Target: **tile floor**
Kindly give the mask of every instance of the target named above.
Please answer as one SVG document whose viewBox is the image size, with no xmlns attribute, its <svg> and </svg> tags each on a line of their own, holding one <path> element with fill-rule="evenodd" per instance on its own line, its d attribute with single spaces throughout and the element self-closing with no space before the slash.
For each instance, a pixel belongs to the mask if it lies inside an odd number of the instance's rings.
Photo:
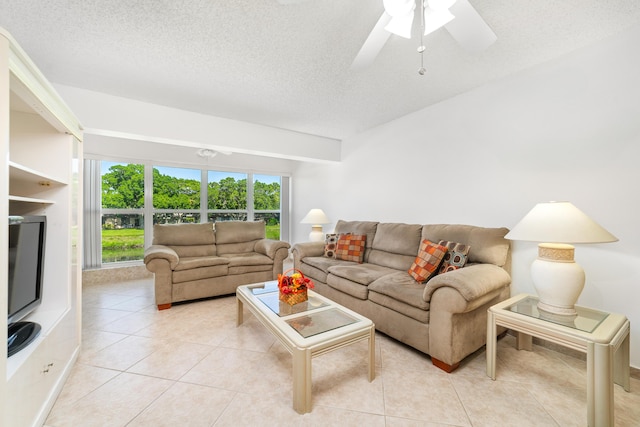
<svg viewBox="0 0 640 427">
<path fill-rule="evenodd" d="M 516 351 L 512 336 L 503 337 L 498 346 L 497 382 L 485 376 L 485 352 L 481 350 L 465 360 L 460 368 L 452 374 L 447 374 L 431 365 L 430 358 L 379 333 L 376 338 L 376 380 L 367 382 L 366 341 L 316 358 L 313 362 L 313 412 L 300 416 L 292 410 L 291 357 L 250 313 L 245 312 L 245 323 L 236 329 L 236 302 L 234 296 L 181 305 L 159 312 L 154 308 L 152 280 L 146 279 L 109 284 L 85 286 L 83 298 L 83 344 L 77 363 L 46 421 L 48 427 L 81 426 L 350 426 L 582 426 L 586 426 L 586 366 L 584 361 L 538 346 L 532 352 Z M 616 426 L 640 426 L 640 379 L 631 379 L 631 394 L 615 385 Z"/>
</svg>

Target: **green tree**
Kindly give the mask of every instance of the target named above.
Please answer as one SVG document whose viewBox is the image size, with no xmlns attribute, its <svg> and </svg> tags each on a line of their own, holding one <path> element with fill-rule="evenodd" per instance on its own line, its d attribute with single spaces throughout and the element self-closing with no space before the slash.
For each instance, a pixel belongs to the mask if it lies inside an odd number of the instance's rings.
<svg viewBox="0 0 640 427">
<path fill-rule="evenodd" d="M 269 184 L 258 181 L 254 182 L 254 206 L 256 210 L 280 210 L 280 183 L 271 183 Z"/>
<path fill-rule="evenodd" d="M 170 175 L 163 175 L 155 167 L 153 170 L 153 204 L 156 209 L 199 209 L 200 205 L 200 180 L 178 178 Z"/>
<path fill-rule="evenodd" d="M 136 164 L 128 164 L 126 165 L 115 165 L 110 167 L 108 172 L 102 176 L 102 208 L 118 208 L 123 209 L 142 208 L 144 205 L 144 165 Z"/>
<path fill-rule="evenodd" d="M 208 205 L 209 209 L 238 210 L 243 210 L 247 208 L 246 200 L 247 196 L 247 183 L 246 178 L 237 181 L 232 177 L 226 177 L 217 182 L 210 182 L 208 186 Z"/>
</svg>

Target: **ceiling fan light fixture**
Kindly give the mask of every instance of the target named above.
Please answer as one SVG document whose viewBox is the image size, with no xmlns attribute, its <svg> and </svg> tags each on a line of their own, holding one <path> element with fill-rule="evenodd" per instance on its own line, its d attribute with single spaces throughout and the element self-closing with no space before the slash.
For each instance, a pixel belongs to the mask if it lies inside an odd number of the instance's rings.
<svg viewBox="0 0 640 427">
<path fill-rule="evenodd" d="M 387 14 L 391 16 L 391 19 L 388 24 L 384 27 L 386 31 L 390 32 L 399 36 L 409 39 L 411 38 L 411 32 L 416 4 L 414 0 L 384 0 L 383 3 Z"/>
<path fill-rule="evenodd" d="M 202 148 L 196 151 L 196 153 L 198 157 L 207 158 L 211 158 L 215 157 L 218 153 L 217 151 L 207 148 Z"/>
<path fill-rule="evenodd" d="M 447 9 L 439 10 L 435 10 L 430 7 L 425 7 L 424 16 L 424 35 L 427 35 L 433 32 L 442 27 L 453 20 L 456 17 Z"/>
</svg>

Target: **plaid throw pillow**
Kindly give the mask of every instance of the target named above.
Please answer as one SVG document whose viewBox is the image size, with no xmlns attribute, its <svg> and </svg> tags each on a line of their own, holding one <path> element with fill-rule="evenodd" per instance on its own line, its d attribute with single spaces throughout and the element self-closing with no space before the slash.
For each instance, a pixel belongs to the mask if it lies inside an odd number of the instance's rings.
<svg viewBox="0 0 640 427">
<path fill-rule="evenodd" d="M 447 247 L 437 244 L 436 244 L 426 239 L 421 242 L 418 254 L 416 258 L 408 272 L 418 283 L 426 283 L 431 277 L 435 275 L 442 262 L 443 259 L 447 252 Z"/>
<path fill-rule="evenodd" d="M 335 253 L 337 259 L 362 263 L 363 261 L 366 239 L 366 235 L 340 234 L 338 240 Z"/>
<path fill-rule="evenodd" d="M 440 267 L 438 274 L 444 273 L 464 267 L 468 259 L 468 254 L 471 246 L 459 243 L 442 240 L 438 244 L 447 247 L 447 252 Z"/>
</svg>

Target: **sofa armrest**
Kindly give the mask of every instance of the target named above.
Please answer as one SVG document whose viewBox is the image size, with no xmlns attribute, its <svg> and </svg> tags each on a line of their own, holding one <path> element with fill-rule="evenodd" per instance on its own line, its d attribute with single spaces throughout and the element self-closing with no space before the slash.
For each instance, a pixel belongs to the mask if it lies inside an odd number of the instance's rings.
<svg viewBox="0 0 640 427">
<path fill-rule="evenodd" d="M 290 248 L 290 244 L 286 242 L 278 240 L 268 239 L 263 239 L 256 242 L 255 251 L 265 255 L 274 260 L 279 249 L 284 249 L 288 250 Z"/>
<path fill-rule="evenodd" d="M 151 261 L 158 259 L 162 259 L 166 260 L 169 264 L 171 270 L 175 269 L 179 261 L 179 257 L 175 251 L 168 246 L 160 245 L 152 245 L 145 250 L 144 255 L 144 262 L 147 266 L 148 270 L 149 269 Z"/>
<path fill-rule="evenodd" d="M 296 257 L 299 259 L 310 256 L 322 256 L 324 253 L 325 242 L 304 242 L 302 243 L 297 243 L 293 246 L 293 250 L 294 258 Z"/>
<path fill-rule="evenodd" d="M 474 301 L 492 292 L 503 288 L 507 286 L 511 283 L 511 276 L 502 268 L 492 264 L 476 264 L 443 274 L 438 275 L 427 282 L 423 295 L 425 301 L 431 301 L 432 294 L 438 289 L 444 287 L 449 287 L 455 289 L 468 302 Z"/>
</svg>

